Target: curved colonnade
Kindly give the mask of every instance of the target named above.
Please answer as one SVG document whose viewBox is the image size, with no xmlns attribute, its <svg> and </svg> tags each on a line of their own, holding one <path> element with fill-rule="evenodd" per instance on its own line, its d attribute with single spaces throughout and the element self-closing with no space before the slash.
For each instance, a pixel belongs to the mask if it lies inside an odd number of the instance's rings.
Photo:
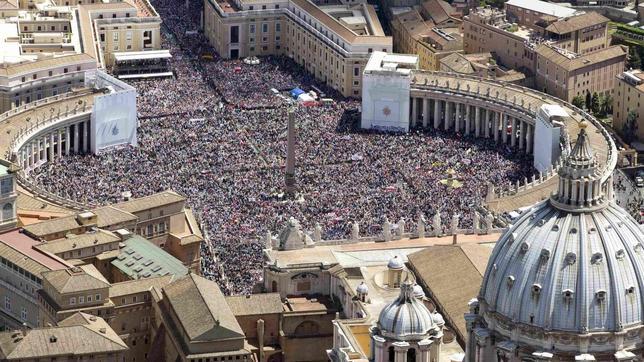
<svg viewBox="0 0 644 362">
<path fill-rule="evenodd" d="M 27 177 L 30 170 L 47 162 L 67 155 L 90 152 L 91 132 L 90 122 L 94 97 L 101 94 L 88 89 L 83 89 L 47 98 L 18 107 L 0 115 L 0 132 L 7 137 L 0 137 L 0 151 L 6 159 L 19 166 L 22 170 L 17 173 L 17 182 L 29 193 L 55 205 L 74 210 L 81 210 L 87 207 L 74 201 L 63 195 L 55 195 L 32 184 Z"/>
<path fill-rule="evenodd" d="M 482 137 L 492 139 L 520 152 L 533 153 L 535 143 L 535 127 L 537 111 L 544 105 L 549 104 L 560 105 L 570 116 L 563 124 L 563 149 L 567 149 L 571 139 L 576 138 L 581 120 L 588 122 L 591 145 L 596 154 L 602 169 L 602 188 L 608 195 L 612 195 L 612 172 L 617 162 L 617 149 L 610 135 L 596 119 L 586 112 L 570 104 L 552 96 L 527 88 L 507 83 L 454 73 L 414 71 L 411 85 L 410 114 L 410 126 L 414 127 L 431 128 L 456 132 L 469 136 Z M 530 180 L 524 180 L 523 185 L 496 185 L 497 190 L 489 189 L 495 194 L 487 196 L 488 204 L 494 199 L 498 209 L 502 211 L 509 211 L 538 201 L 557 188 L 556 171 L 561 162 L 557 161 L 546 173 Z M 520 202 L 504 202 L 514 198 Z"/>
<path fill-rule="evenodd" d="M 453 73 L 414 71 L 411 87 L 411 126 L 456 131 L 462 134 L 488 138 L 506 144 L 520 152 L 532 153 L 535 135 L 535 116 L 540 107 L 545 104 L 556 104 L 562 106 L 571 117 L 564 124 L 565 139 L 575 138 L 579 129 L 577 124 L 583 120 L 588 121 L 591 144 L 602 167 L 602 188 L 607 191 L 612 188 L 611 174 L 617 162 L 617 151 L 613 141 L 608 133 L 594 117 L 566 102 L 534 90 L 506 83 Z M 0 115 L 0 132 L 5 135 L 0 142 L 0 153 L 23 169 L 18 178 L 19 183 L 29 191 L 57 205 L 73 209 L 81 209 L 89 205 L 81 205 L 62 195 L 52 195 L 46 190 L 36 189 L 25 177 L 29 170 L 53 159 L 71 154 L 89 152 L 91 139 L 90 120 L 94 97 L 101 94 L 85 89 L 48 98 L 22 106 Z M 556 186 L 556 181 L 548 183 L 544 182 L 548 177 L 556 179 L 556 164 L 546 175 L 519 185 L 505 195 L 501 187 L 499 202 L 519 195 L 523 206 L 543 198 L 544 188 L 548 195 Z M 539 184 L 546 187 L 530 187 Z"/>
</svg>

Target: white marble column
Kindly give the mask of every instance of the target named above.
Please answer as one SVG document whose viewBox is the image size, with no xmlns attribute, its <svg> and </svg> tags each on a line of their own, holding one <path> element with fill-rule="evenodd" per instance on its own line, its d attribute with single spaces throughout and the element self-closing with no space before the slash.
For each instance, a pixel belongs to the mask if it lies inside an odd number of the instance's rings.
<svg viewBox="0 0 644 362">
<path fill-rule="evenodd" d="M 501 140 L 504 144 L 508 145 L 508 118 L 507 114 L 503 113 L 501 113 L 499 117 L 499 122 L 501 125 L 500 129 L 501 135 Z"/>
<path fill-rule="evenodd" d="M 465 104 L 465 119 L 464 117 L 465 123 L 465 134 L 468 135 L 470 134 L 471 123 L 470 116 L 470 106 L 469 104 Z"/>
<path fill-rule="evenodd" d="M 54 145 L 55 141 L 55 135 L 52 131 L 49 135 L 48 140 L 49 138 L 49 146 L 48 150 L 49 156 L 49 161 L 53 161 L 55 153 Z"/>
<path fill-rule="evenodd" d="M 35 145 L 36 149 L 34 163 L 36 165 L 39 163 L 41 155 L 40 150 L 40 142 L 41 142 L 40 138 L 37 138 L 35 141 Z"/>
<path fill-rule="evenodd" d="M 75 123 L 77 124 L 74 124 L 74 133 L 73 137 L 74 141 L 74 145 L 73 152 L 78 155 L 80 147 L 79 132 L 79 123 Z"/>
<path fill-rule="evenodd" d="M 57 152 L 57 157 L 61 157 L 63 156 L 62 143 L 62 134 L 63 130 L 62 129 L 58 129 L 57 132 L 57 149 L 56 154 Z"/>
<path fill-rule="evenodd" d="M 82 124 L 84 124 L 84 128 L 83 147 L 83 152 L 88 152 L 89 150 L 89 137 L 90 135 L 89 124 L 90 126 L 89 121 L 87 121 Z"/>
<path fill-rule="evenodd" d="M 527 127 L 526 136 L 526 140 L 527 144 L 526 149 L 527 153 L 532 153 L 533 145 L 533 134 L 532 136 L 533 129 L 533 125 L 528 124 Z"/>
<path fill-rule="evenodd" d="M 444 126 L 444 130 L 449 130 L 452 120 L 452 102 L 446 101 L 445 104 L 446 109 L 445 114 Z"/>
<path fill-rule="evenodd" d="M 498 113 L 494 112 L 493 115 L 493 133 L 494 139 L 498 144 L 499 138 L 499 124 L 501 121 L 502 117 L 502 113 Z"/>
<path fill-rule="evenodd" d="M 520 123 L 520 128 L 519 143 L 519 147 L 522 151 L 524 149 L 525 139 L 526 134 L 525 127 L 525 121 L 521 120 Z"/>
<path fill-rule="evenodd" d="M 395 356 L 394 362 L 407 362 L 406 357 L 407 351 L 409 348 L 409 343 L 405 342 L 395 342 L 391 344 L 394 346 Z"/>
<path fill-rule="evenodd" d="M 459 133 L 461 130 L 462 123 L 461 120 L 461 108 L 462 104 L 455 102 L 455 125 L 454 129 L 455 133 Z"/>
<path fill-rule="evenodd" d="M 516 118 L 512 116 L 511 121 L 512 131 L 510 136 L 511 138 L 511 146 L 513 147 L 517 146 L 516 145 L 517 136 L 516 138 L 517 131 L 517 125 Z"/>
<path fill-rule="evenodd" d="M 490 138 L 490 129 L 493 122 L 493 112 L 488 109 L 486 109 L 486 115 L 487 121 L 484 122 L 485 126 L 485 136 L 486 138 Z"/>
<path fill-rule="evenodd" d="M 477 138 L 480 137 L 480 133 L 481 127 L 480 123 L 481 119 L 481 108 L 477 106 L 475 108 L 475 135 Z"/>
<path fill-rule="evenodd" d="M 427 126 L 429 119 L 429 111 L 430 113 L 429 106 L 429 99 L 427 98 L 423 98 L 423 128 L 427 128 Z"/>
<path fill-rule="evenodd" d="M 68 126 L 66 127 L 65 128 L 65 155 L 69 155 L 70 151 L 70 127 Z"/>
<path fill-rule="evenodd" d="M 439 129 L 440 125 L 441 113 L 441 101 L 439 100 L 434 100 L 434 119 L 433 121 L 434 125 L 434 129 Z"/>
<path fill-rule="evenodd" d="M 412 125 L 415 126 L 416 126 L 418 118 L 418 112 L 417 114 L 418 109 L 417 104 L 418 100 L 416 97 L 412 97 L 412 103 L 411 101 L 412 111 Z"/>
<path fill-rule="evenodd" d="M 34 156 L 35 158 L 34 151 L 34 146 L 33 141 L 29 143 L 28 148 L 28 156 L 29 162 L 28 160 L 29 167 L 33 167 L 34 163 Z"/>
</svg>

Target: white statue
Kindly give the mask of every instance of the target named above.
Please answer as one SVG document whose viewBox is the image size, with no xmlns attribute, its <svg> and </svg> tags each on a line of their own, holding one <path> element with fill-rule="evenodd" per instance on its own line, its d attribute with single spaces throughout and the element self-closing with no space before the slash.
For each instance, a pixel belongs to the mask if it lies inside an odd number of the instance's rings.
<svg viewBox="0 0 644 362">
<path fill-rule="evenodd" d="M 316 243 L 321 241 L 322 231 L 322 229 L 319 223 L 316 222 L 315 224 L 314 231 L 314 238 L 313 238 Z"/>
<path fill-rule="evenodd" d="M 352 224 L 352 228 L 351 239 L 355 241 L 358 241 L 360 236 L 359 235 L 359 223 L 355 221 Z"/>
<path fill-rule="evenodd" d="M 455 213 L 452 217 L 451 224 L 451 234 L 453 235 L 457 234 L 457 233 L 459 222 L 460 215 L 456 214 Z"/>
<path fill-rule="evenodd" d="M 418 237 L 420 238 L 424 238 L 425 236 L 425 227 L 426 221 L 423 214 L 421 213 L 420 212 L 417 223 Z"/>
<path fill-rule="evenodd" d="M 406 223 L 405 222 L 403 218 L 401 218 L 398 224 L 398 237 L 401 238 L 402 238 L 405 232 Z"/>
<path fill-rule="evenodd" d="M 440 235 L 441 233 L 441 219 L 440 210 L 437 210 L 437 211 L 433 218 L 433 222 L 434 234 L 436 235 Z"/>
<path fill-rule="evenodd" d="M 385 220 L 383 226 L 383 232 L 384 240 L 387 241 L 391 241 L 391 226 L 389 220 L 385 216 Z"/>
</svg>

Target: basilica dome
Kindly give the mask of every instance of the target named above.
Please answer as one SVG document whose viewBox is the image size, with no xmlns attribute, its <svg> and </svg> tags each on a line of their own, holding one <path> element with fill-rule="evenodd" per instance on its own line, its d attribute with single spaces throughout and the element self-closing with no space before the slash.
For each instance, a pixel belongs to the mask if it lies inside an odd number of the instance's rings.
<svg viewBox="0 0 644 362">
<path fill-rule="evenodd" d="M 479 298 L 488 320 L 495 319 L 502 328 L 508 330 L 518 326 L 520 331 L 562 332 L 582 335 L 603 332 L 620 332 L 630 327 L 639 325 L 643 322 L 644 274 L 644 237 L 639 225 L 627 212 L 606 197 L 608 191 L 602 184 L 601 177 L 584 125 L 569 156 L 559 171 L 559 188 L 556 194 L 525 212 L 498 241 L 488 263 Z"/>
<path fill-rule="evenodd" d="M 430 335 L 437 333 L 438 329 L 434 322 L 432 314 L 422 302 L 413 295 L 413 284 L 407 280 L 401 286 L 401 291 L 399 297 L 384 307 L 379 316 L 377 325 L 381 335 L 390 338 L 403 341 L 412 340 L 421 340 L 426 338 Z"/>
</svg>

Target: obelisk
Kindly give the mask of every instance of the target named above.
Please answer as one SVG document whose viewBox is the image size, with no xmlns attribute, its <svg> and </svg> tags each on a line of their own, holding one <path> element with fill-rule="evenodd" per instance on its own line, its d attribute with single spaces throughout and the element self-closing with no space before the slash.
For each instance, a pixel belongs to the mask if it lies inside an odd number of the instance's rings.
<svg viewBox="0 0 644 362">
<path fill-rule="evenodd" d="M 288 114 L 288 121 L 287 144 L 287 154 L 285 174 L 285 190 L 287 194 L 293 194 L 295 190 L 295 136 L 295 125 L 294 110 L 289 108 L 287 112 Z"/>
</svg>

